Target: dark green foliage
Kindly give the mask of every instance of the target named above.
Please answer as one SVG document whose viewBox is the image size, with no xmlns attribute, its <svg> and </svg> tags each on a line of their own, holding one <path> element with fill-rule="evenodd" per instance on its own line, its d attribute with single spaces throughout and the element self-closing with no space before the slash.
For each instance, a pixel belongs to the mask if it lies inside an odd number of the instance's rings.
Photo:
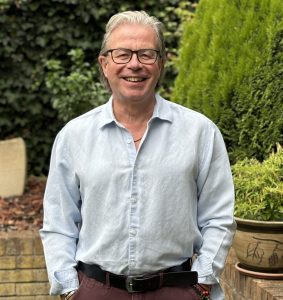
<svg viewBox="0 0 283 300">
<path fill-rule="evenodd" d="M 82 49 L 73 49 L 67 54 L 70 56 L 72 64 L 70 68 L 70 72 L 66 75 L 66 71 L 63 67 L 61 61 L 55 60 L 49 60 L 46 64 L 48 71 L 46 78 L 46 84 L 52 95 L 51 99 L 53 106 L 59 113 L 59 118 L 64 121 L 68 121 L 79 115 L 83 114 L 89 110 L 102 104 L 109 98 L 109 95 L 98 79 L 98 75 L 97 66 L 92 66 L 87 62 L 84 61 L 84 54 Z"/>
<path fill-rule="evenodd" d="M 53 73 L 49 78 L 50 90 L 46 88 L 47 61 L 52 59 L 55 64 L 49 64 L 49 70 L 60 65 L 62 77 L 58 84 L 62 92 L 63 83 L 65 79 L 73 80 L 74 85 L 70 84 L 66 88 L 70 92 L 76 84 L 76 79 L 84 83 L 85 88 L 89 87 L 90 75 L 95 75 L 94 82 L 98 82 L 96 59 L 104 31 L 105 24 L 111 15 L 119 11 L 130 9 L 145 10 L 161 19 L 165 23 L 167 40 L 169 41 L 168 48 L 173 58 L 175 57 L 180 31 L 179 26 L 181 18 L 185 16 L 183 10 L 180 16 L 179 6 L 193 9 L 190 2 L 186 1 L 168 0 L 155 1 L 151 0 L 137 2 L 104 0 L 91 1 L 87 0 L 40 0 L 36 1 L 26 0 L 1 0 L 0 6 L 0 139 L 5 139 L 16 136 L 22 136 L 26 141 L 28 149 L 28 173 L 36 175 L 47 174 L 51 147 L 56 133 L 63 124 L 51 103 L 52 96 L 56 95 L 56 85 L 51 85 Z M 85 61 L 82 78 L 78 74 L 79 65 L 74 66 L 68 54 L 71 50 L 78 48 L 83 49 Z M 56 100 L 53 101 L 54 106 L 58 109 L 61 116 L 64 109 L 70 110 L 70 106 L 75 103 L 75 93 L 79 92 L 79 88 L 74 91 L 71 101 L 56 106 Z M 174 69 L 171 63 L 170 70 L 165 78 L 165 91 L 168 95 L 169 88 L 174 78 Z M 73 72 L 77 74 L 78 78 L 72 78 Z M 84 91 L 84 99 L 86 98 L 88 91 Z M 82 111 L 88 108 L 84 107 Z"/>
<path fill-rule="evenodd" d="M 198 6 L 194 21 L 184 25 L 184 30 L 181 40 L 180 56 L 178 64 L 179 74 L 176 80 L 172 99 L 177 102 L 203 113 L 213 120 L 220 128 L 223 134 L 232 162 L 244 157 L 255 157 L 261 160 L 275 147 L 276 142 L 282 142 L 282 100 L 282 80 L 278 76 L 282 70 L 282 47 L 279 51 L 278 33 L 283 27 L 283 6 L 281 0 L 202 0 Z M 277 54 L 272 53 L 276 47 Z M 273 56 L 277 57 L 275 62 Z"/>
<path fill-rule="evenodd" d="M 241 159 L 247 156 L 246 153 L 261 160 L 268 156 L 274 146 L 278 142 L 283 143 L 283 29 L 275 35 L 272 45 L 269 50 L 269 57 L 265 63 L 255 70 L 254 75 L 246 79 L 248 84 L 244 85 L 238 92 L 236 96 L 236 110 L 240 116 L 237 120 L 236 126 L 239 132 L 238 140 L 239 146 L 235 151 L 234 156 Z"/>
</svg>

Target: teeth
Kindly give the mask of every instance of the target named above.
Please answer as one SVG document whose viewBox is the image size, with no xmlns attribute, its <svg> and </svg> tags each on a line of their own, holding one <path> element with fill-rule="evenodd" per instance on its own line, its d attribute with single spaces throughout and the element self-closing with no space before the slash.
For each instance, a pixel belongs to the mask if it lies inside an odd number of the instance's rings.
<svg viewBox="0 0 283 300">
<path fill-rule="evenodd" d="M 143 78 L 130 77 L 128 77 L 126 78 L 124 79 L 131 82 L 140 82 L 144 80 Z"/>
</svg>

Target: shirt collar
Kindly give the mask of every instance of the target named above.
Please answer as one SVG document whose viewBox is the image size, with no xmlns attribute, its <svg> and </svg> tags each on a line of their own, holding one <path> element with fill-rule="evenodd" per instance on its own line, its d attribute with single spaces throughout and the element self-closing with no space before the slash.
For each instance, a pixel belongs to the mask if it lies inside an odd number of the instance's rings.
<svg viewBox="0 0 283 300">
<path fill-rule="evenodd" d="M 168 121 L 171 123 L 173 122 L 173 118 L 171 109 L 170 108 L 170 103 L 166 100 L 162 98 L 159 94 L 156 94 L 155 96 L 156 100 L 156 104 L 154 108 L 153 114 L 151 119 L 158 119 L 166 121 Z"/>
<path fill-rule="evenodd" d="M 101 118 L 99 126 L 99 128 L 101 128 L 105 126 L 114 122 L 117 122 L 114 115 L 113 110 L 112 101 L 113 103 L 113 97 L 111 96 L 109 100 L 106 104 L 103 105 L 101 113 Z"/>
<path fill-rule="evenodd" d="M 156 102 L 151 120 L 158 119 L 166 121 L 173 122 L 172 111 L 171 113 L 169 102 L 161 97 L 159 94 L 155 94 Z M 101 128 L 109 124 L 114 123 L 118 123 L 114 115 L 112 102 L 113 104 L 113 97 L 111 96 L 108 102 L 102 107 L 102 111 L 100 124 L 99 127 Z"/>
</svg>

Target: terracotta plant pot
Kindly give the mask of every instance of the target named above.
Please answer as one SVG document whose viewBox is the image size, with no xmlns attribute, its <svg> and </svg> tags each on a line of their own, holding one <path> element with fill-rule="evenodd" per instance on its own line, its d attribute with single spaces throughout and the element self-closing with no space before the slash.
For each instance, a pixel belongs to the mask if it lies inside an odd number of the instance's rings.
<svg viewBox="0 0 283 300">
<path fill-rule="evenodd" d="M 283 273 L 283 222 L 263 221 L 258 221 L 235 218 L 237 223 L 237 229 L 233 243 L 233 247 L 239 260 L 241 267 L 254 271 L 273 273 Z"/>
</svg>

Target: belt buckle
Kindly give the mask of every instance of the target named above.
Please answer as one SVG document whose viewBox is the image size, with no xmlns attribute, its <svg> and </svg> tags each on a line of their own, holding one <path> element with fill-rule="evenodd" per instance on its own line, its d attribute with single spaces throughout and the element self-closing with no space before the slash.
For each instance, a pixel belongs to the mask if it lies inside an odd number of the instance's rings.
<svg viewBox="0 0 283 300">
<path fill-rule="evenodd" d="M 140 291 L 135 290 L 134 287 L 133 280 L 137 277 L 133 276 L 127 276 L 126 279 L 126 288 L 129 293 L 135 293 Z"/>
</svg>

